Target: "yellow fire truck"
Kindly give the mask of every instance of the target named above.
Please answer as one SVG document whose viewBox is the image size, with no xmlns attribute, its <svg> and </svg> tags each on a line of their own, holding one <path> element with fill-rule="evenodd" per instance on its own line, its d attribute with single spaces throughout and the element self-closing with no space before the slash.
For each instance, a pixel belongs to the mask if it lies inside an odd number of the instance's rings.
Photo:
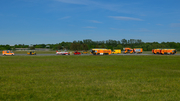
<svg viewBox="0 0 180 101">
<path fill-rule="evenodd" d="M 111 49 L 92 49 L 90 52 L 91 54 L 96 55 L 110 55 L 111 53 Z"/>
</svg>

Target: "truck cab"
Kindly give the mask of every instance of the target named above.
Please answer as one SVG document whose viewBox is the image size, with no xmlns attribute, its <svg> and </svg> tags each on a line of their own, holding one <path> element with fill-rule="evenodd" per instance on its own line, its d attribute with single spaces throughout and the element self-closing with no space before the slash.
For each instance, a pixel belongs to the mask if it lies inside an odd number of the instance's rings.
<svg viewBox="0 0 180 101">
<path fill-rule="evenodd" d="M 157 54 L 161 54 L 162 49 L 152 49 L 152 53 Z"/>
</svg>

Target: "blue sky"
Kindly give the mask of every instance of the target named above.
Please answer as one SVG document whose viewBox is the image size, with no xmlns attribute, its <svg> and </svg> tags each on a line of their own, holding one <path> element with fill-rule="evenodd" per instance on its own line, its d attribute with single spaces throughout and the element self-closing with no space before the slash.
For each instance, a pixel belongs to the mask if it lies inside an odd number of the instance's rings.
<svg viewBox="0 0 180 101">
<path fill-rule="evenodd" d="M 94 41 L 100 41 L 112 39 L 114 40 L 129 39 L 140 39 L 144 42 L 169 42 L 180 42 L 180 0 L 0 0 L 0 44 L 8 44 L 12 45 L 17 44 L 52 44 L 59 43 L 63 41 L 67 42 L 71 42 L 75 40 L 91 39 Z"/>
</svg>

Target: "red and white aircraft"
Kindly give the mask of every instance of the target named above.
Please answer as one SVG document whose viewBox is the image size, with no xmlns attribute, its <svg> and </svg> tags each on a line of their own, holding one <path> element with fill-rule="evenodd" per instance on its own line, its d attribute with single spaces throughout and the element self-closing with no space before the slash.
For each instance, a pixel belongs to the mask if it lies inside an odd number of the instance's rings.
<svg viewBox="0 0 180 101">
<path fill-rule="evenodd" d="M 56 51 L 56 54 L 59 55 L 70 55 L 70 52 L 60 52 Z"/>
</svg>

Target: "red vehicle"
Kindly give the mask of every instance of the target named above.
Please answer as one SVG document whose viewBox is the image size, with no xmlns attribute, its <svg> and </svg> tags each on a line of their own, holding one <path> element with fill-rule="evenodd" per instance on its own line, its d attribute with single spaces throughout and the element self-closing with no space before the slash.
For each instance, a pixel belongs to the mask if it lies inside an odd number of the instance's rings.
<svg viewBox="0 0 180 101">
<path fill-rule="evenodd" d="M 76 52 L 75 50 L 74 55 L 81 55 L 81 53 L 77 51 Z"/>
</svg>

